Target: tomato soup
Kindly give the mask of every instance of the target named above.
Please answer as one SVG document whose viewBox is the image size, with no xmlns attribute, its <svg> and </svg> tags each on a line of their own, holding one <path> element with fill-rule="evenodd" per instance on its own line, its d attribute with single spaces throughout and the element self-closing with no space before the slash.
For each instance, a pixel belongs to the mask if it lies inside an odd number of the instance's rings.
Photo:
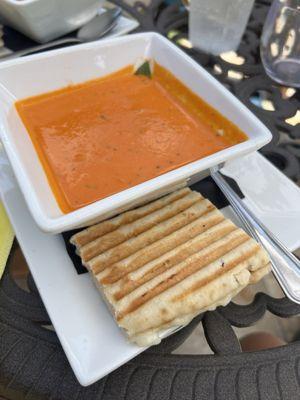
<svg viewBox="0 0 300 400">
<path fill-rule="evenodd" d="M 61 210 L 66 213 L 131 187 L 174 169 L 246 140 L 246 135 L 214 109 L 187 88 L 168 71 L 156 63 L 152 78 L 134 74 L 131 66 L 99 79 L 18 101 L 16 107 L 34 145 Z"/>
</svg>

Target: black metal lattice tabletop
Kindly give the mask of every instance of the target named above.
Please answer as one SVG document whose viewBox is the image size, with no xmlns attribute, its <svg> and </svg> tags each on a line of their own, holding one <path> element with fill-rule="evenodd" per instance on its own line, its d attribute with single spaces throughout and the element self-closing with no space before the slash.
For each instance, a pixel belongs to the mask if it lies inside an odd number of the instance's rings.
<svg viewBox="0 0 300 400">
<path fill-rule="evenodd" d="M 91 386 L 84 388 L 79 385 L 68 363 L 54 331 L 45 327 L 51 325 L 32 278 L 28 276 L 28 291 L 22 290 L 11 277 L 10 264 L 17 244 L 15 243 L 6 271 L 0 283 L 0 394 L 9 399 L 106 400 L 140 400 L 187 399 L 293 400 L 300 399 L 300 341 L 296 341 L 283 347 L 251 353 L 242 353 L 239 342 L 231 326 L 244 327 L 253 324 L 261 318 L 267 310 L 279 317 L 288 317 L 300 313 L 300 307 L 286 298 L 276 299 L 262 293 L 257 294 L 250 305 L 230 304 L 199 316 L 180 332 L 166 339 L 159 345 L 153 347 Z M 187 39 L 187 12 L 178 4 L 166 5 L 163 0 L 153 0 L 148 7 L 138 1 L 131 7 L 121 0 L 113 0 L 141 23 L 137 31 L 157 31 L 172 40 L 224 84 L 266 124 L 273 134 L 273 141 L 263 149 L 262 153 L 267 157 L 290 178 L 300 183 L 300 125 L 292 119 L 300 109 L 300 92 L 277 85 L 264 74 L 259 55 L 259 43 L 262 26 L 270 4 L 270 0 L 257 0 L 240 46 L 237 52 L 239 61 L 234 63 L 223 57 L 214 57 L 191 48 Z M 172 353 L 192 332 L 199 323 L 203 324 L 205 335 L 214 355 L 176 355 Z M 20 35 L 7 28 L 4 37 L 5 43 L 15 49 L 33 44 Z M 220 202 L 220 193 L 213 187 L 210 191 L 215 204 Z"/>
</svg>

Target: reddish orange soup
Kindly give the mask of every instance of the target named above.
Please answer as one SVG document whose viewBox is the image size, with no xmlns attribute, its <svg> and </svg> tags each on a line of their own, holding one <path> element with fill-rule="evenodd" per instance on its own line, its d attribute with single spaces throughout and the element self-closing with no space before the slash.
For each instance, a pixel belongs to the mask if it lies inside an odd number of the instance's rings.
<svg viewBox="0 0 300 400">
<path fill-rule="evenodd" d="M 152 79 L 132 74 L 132 67 L 128 67 L 108 76 L 16 102 L 16 108 L 28 132 L 37 152 L 57 201 L 62 211 L 66 213 L 153 178 L 191 162 L 246 140 L 246 135 L 236 126 L 192 92 L 164 68 L 156 64 Z"/>
</svg>

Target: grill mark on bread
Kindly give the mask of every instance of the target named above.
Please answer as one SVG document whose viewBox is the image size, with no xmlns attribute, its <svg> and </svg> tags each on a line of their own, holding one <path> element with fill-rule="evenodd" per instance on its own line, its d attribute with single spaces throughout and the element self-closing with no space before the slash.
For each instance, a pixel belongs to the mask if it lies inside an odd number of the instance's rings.
<svg viewBox="0 0 300 400">
<path fill-rule="evenodd" d="M 203 256 L 201 260 L 197 260 L 186 268 L 175 273 L 170 276 L 165 280 L 161 282 L 153 288 L 144 293 L 139 297 L 131 301 L 131 303 L 121 312 L 117 316 L 118 321 L 125 317 L 127 315 L 135 311 L 150 300 L 159 295 L 163 292 L 172 287 L 176 285 L 186 278 L 213 262 L 216 261 L 225 254 L 234 249 L 240 245 L 250 240 L 248 236 L 245 233 L 241 232 L 241 235 L 233 239 L 230 243 L 226 243 L 220 246 L 213 251 L 208 254 Z M 227 265 L 225 269 L 225 267 L 220 269 L 227 273 L 230 268 Z M 248 257 L 244 254 L 238 258 L 242 260 Z M 258 250 L 259 246 L 255 247 L 255 252 Z M 228 265 L 233 265 L 233 263 L 229 263 Z M 237 262 L 240 263 L 241 261 Z"/>
<path fill-rule="evenodd" d="M 237 229 L 234 225 L 229 226 L 225 227 L 211 237 L 200 239 L 199 240 L 196 246 L 192 247 L 192 244 L 189 248 L 183 249 L 178 246 L 176 253 L 172 255 L 165 260 L 158 263 L 149 271 L 144 274 L 140 279 L 136 280 L 132 280 L 122 285 L 122 289 L 115 293 L 114 297 L 117 302 L 137 288 L 141 286 L 157 276 L 162 273 L 183 261 L 193 254 L 202 250 L 207 246 L 217 242 L 223 237 Z"/>
<path fill-rule="evenodd" d="M 212 282 L 241 263 L 251 257 L 255 255 L 259 250 L 259 246 L 255 247 L 255 248 L 247 251 L 238 257 L 238 258 L 231 262 L 226 263 L 226 265 L 207 278 L 201 279 L 193 284 L 189 289 L 182 293 L 173 297 L 171 301 L 181 301 L 186 297 L 193 293 L 193 292 L 197 291 L 211 282 Z M 251 274 L 249 270 L 250 276 Z"/>
<path fill-rule="evenodd" d="M 81 247 L 78 252 L 84 262 L 86 262 L 105 251 L 122 243 L 131 238 L 135 237 L 144 232 L 150 229 L 156 225 L 171 218 L 181 212 L 187 209 L 197 202 L 203 200 L 202 196 L 198 193 L 194 192 L 190 192 L 189 194 L 168 204 L 161 208 L 129 224 L 122 225 L 117 229 L 104 235 Z"/>
<path fill-rule="evenodd" d="M 101 283 L 105 285 L 114 283 L 126 276 L 130 273 L 137 270 L 149 262 L 158 258 L 175 248 L 187 242 L 202 233 L 206 232 L 210 228 L 224 221 L 225 220 L 222 214 L 215 214 L 215 210 L 176 231 L 141 250 L 131 256 L 132 262 L 125 262 L 129 259 L 125 259 L 118 263 L 114 264 L 107 275 L 100 280 Z M 210 214 L 213 214 L 210 218 Z"/>
<path fill-rule="evenodd" d="M 189 315 L 193 315 L 193 311 L 192 311 L 188 314 L 182 313 L 177 315 L 175 318 L 171 318 L 167 320 L 163 320 L 160 324 L 156 325 L 154 323 L 151 327 L 151 330 L 155 329 L 164 328 L 165 328 L 164 325 L 168 323 L 172 323 L 173 326 L 174 324 L 174 320 L 184 318 Z M 257 270 L 255 272 L 261 272 L 262 276 L 264 276 L 270 269 L 270 263 L 268 263 L 263 266 Z M 217 300 L 217 302 L 213 303 L 216 307 L 222 304 L 222 300 L 223 302 L 227 297 L 228 299 L 229 294 L 225 294 L 227 295 L 223 299 L 222 297 Z M 252 272 L 248 270 L 247 271 L 250 272 L 250 282 L 255 283 L 257 282 L 256 275 L 253 280 L 252 277 L 254 273 L 254 272 Z M 231 293 L 231 297 L 234 297 L 240 290 L 239 288 L 235 288 Z M 138 335 L 143 334 L 149 330 L 150 329 L 146 329 L 143 331 L 136 331 L 135 335 Z M 207 310 L 207 304 L 205 304 L 204 306 L 203 304 L 203 309 L 198 309 L 199 313 Z M 237 268 L 242 264 L 247 262 L 248 258 L 241 263 L 236 266 L 229 271 L 227 273 L 231 271 L 232 269 Z M 194 313 L 198 314 L 197 310 L 195 308 Z M 200 290 L 205 288 L 205 286 L 203 286 Z M 208 283 L 210 284 L 214 282 L 214 281 L 210 282 Z M 259 276 L 258 280 L 262 278 L 260 277 Z M 258 253 L 254 253 L 254 257 L 256 254 Z M 225 272 L 224 276 L 225 274 L 226 276 L 226 270 Z M 246 271 L 246 270 L 242 270 L 242 271 Z M 177 326 L 180 324 L 176 324 Z M 219 278 L 222 278 L 222 274 L 221 277 Z"/>
<path fill-rule="evenodd" d="M 159 224 L 134 238 L 132 238 L 125 242 L 97 256 L 89 261 L 84 263 L 95 275 L 113 264 L 133 254 L 140 249 L 147 246 L 177 230 L 195 220 L 201 216 L 208 213 L 215 207 L 207 200 L 204 199 L 199 201 L 181 213 Z"/>
<path fill-rule="evenodd" d="M 84 245 L 97 238 L 115 230 L 121 226 L 135 221 L 157 210 L 162 208 L 166 205 L 171 203 L 185 196 L 191 192 L 190 188 L 184 188 L 172 193 L 152 202 L 140 207 L 123 213 L 109 220 L 101 222 L 75 234 L 70 240 L 72 244 L 76 245 L 79 248 Z"/>
<path fill-rule="evenodd" d="M 114 301 L 113 295 L 117 290 L 122 288 L 122 284 L 120 281 L 114 285 L 104 286 L 103 287 L 110 299 L 120 311 L 125 307 L 126 308 L 132 300 L 140 296 L 145 292 L 151 290 L 163 281 L 167 279 L 171 274 L 180 272 L 182 270 L 187 270 L 192 265 L 194 265 L 216 251 L 221 246 L 229 244 L 236 238 L 246 234 L 241 229 L 237 229 L 222 238 L 201 250 L 192 254 L 181 262 L 167 269 L 147 283 L 138 288 L 132 293 L 117 302 Z M 202 270 L 201 268 L 197 273 L 201 271 L 204 273 L 212 266 L 219 268 L 219 258 L 218 261 L 210 264 Z M 155 260 L 141 269 L 141 273 L 147 272 L 151 267 L 155 265 L 158 260 Z M 138 271 L 132 274 L 133 280 L 140 277 L 142 274 Z M 170 254 L 174 254 L 174 252 L 170 252 L 159 260 L 164 260 L 169 257 Z M 232 257 L 232 251 L 221 257 L 227 259 L 228 255 Z M 253 246 L 253 241 L 245 244 L 247 245 Z M 126 277 L 125 279 L 132 280 L 130 275 L 129 279 Z M 190 277 L 194 277 L 193 273 Z M 245 245 L 242 245 L 243 248 Z"/>
</svg>

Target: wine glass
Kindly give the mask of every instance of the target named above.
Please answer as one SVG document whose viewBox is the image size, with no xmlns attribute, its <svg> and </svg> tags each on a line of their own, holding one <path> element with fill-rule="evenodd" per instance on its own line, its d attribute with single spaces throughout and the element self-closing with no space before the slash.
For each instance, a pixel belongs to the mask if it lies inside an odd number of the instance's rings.
<svg viewBox="0 0 300 400">
<path fill-rule="evenodd" d="M 261 59 L 267 74 L 276 81 L 287 86 L 300 87 L 300 0 L 274 0 L 272 4 L 265 22 L 261 39 Z"/>
</svg>

